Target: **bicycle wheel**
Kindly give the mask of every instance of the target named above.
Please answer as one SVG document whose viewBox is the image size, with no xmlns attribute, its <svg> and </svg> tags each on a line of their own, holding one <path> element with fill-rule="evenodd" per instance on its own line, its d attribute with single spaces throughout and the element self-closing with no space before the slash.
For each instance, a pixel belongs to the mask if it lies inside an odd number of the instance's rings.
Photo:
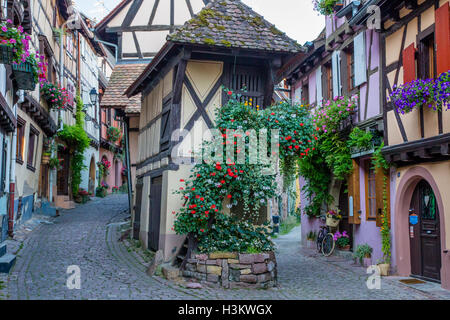
<svg viewBox="0 0 450 320">
<path fill-rule="evenodd" d="M 317 239 L 316 246 L 317 244 L 317 251 L 320 253 L 322 250 L 322 242 L 324 238 L 324 231 L 321 229 L 318 234 Z"/>
<path fill-rule="evenodd" d="M 331 255 L 333 252 L 335 248 L 335 242 L 333 236 L 333 234 L 329 233 L 324 237 L 324 238 L 322 242 L 322 254 L 327 257 Z"/>
</svg>

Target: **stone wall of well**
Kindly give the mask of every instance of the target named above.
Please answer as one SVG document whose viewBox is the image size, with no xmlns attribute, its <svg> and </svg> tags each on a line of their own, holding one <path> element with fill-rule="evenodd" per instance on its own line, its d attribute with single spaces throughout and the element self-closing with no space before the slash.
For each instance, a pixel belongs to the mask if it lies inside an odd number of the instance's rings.
<svg viewBox="0 0 450 320">
<path fill-rule="evenodd" d="M 277 280 L 277 264 L 274 252 L 266 252 L 268 253 L 251 254 L 229 253 L 220 253 L 198 254 L 193 255 L 188 261 L 185 269 L 182 273 L 185 278 L 193 278 L 211 285 L 226 288 L 267 288 L 276 286 Z"/>
</svg>

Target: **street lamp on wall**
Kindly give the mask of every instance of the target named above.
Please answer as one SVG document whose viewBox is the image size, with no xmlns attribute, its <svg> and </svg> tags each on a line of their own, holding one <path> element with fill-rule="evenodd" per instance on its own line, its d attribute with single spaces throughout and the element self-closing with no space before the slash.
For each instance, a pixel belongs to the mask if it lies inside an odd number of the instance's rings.
<svg viewBox="0 0 450 320">
<path fill-rule="evenodd" d="M 89 91 L 89 96 L 91 103 L 92 104 L 85 104 L 83 110 L 86 114 L 85 119 L 85 121 L 90 121 L 94 122 L 94 126 L 97 130 L 99 128 L 99 124 L 89 115 L 87 113 L 87 107 L 96 106 L 98 99 L 98 94 L 95 87 L 91 89 L 90 93 Z"/>
</svg>

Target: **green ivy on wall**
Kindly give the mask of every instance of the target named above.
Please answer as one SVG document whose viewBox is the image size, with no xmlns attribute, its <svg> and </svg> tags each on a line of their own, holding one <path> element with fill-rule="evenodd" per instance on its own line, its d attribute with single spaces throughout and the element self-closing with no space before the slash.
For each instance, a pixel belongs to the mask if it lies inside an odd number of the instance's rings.
<svg viewBox="0 0 450 320">
<path fill-rule="evenodd" d="M 72 195 L 77 195 L 79 190 L 79 186 L 81 182 L 81 172 L 88 168 L 84 163 L 85 158 L 84 156 L 84 152 L 89 146 L 90 140 L 84 129 L 84 114 L 82 110 L 83 106 L 82 100 L 78 91 L 75 99 L 76 103 L 76 112 L 75 117 L 76 121 L 75 125 L 71 126 L 64 124 L 63 129 L 57 134 L 59 138 L 65 142 L 69 148 L 71 156 L 71 179 Z"/>
</svg>

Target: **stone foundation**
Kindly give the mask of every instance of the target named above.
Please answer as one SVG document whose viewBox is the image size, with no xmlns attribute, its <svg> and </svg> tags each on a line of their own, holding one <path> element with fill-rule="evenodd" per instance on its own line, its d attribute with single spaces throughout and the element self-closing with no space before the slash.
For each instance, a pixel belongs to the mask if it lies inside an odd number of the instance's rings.
<svg viewBox="0 0 450 320">
<path fill-rule="evenodd" d="M 194 278 L 209 285 L 226 288 L 267 288 L 276 286 L 277 280 L 277 265 L 274 252 L 270 252 L 257 254 L 249 254 L 231 253 L 227 252 L 221 253 L 217 252 L 208 254 L 196 254 L 187 262 L 185 270 L 183 270 L 182 275 L 187 278 Z"/>
</svg>

